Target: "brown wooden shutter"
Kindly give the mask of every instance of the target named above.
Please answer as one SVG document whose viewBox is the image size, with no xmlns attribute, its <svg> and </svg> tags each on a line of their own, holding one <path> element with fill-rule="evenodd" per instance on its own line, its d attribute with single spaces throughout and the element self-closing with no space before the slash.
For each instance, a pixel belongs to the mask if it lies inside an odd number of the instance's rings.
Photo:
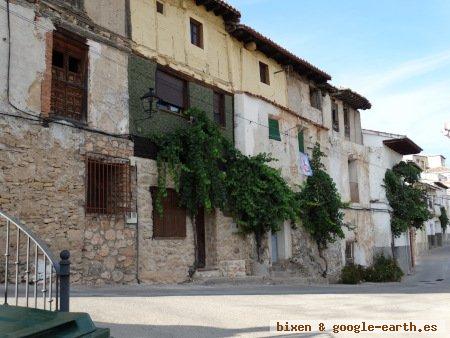
<svg viewBox="0 0 450 338">
<path fill-rule="evenodd" d="M 156 76 L 156 94 L 159 99 L 177 107 L 181 108 L 185 108 L 185 87 L 186 89 L 185 81 L 172 76 L 157 69 Z"/>
<path fill-rule="evenodd" d="M 156 196 L 158 191 L 158 187 L 152 187 L 151 191 L 153 202 L 153 238 L 186 238 L 186 209 L 179 207 L 179 197 L 175 190 L 171 189 L 167 189 L 167 197 L 162 200 L 163 213 L 161 216 L 156 209 Z"/>
</svg>

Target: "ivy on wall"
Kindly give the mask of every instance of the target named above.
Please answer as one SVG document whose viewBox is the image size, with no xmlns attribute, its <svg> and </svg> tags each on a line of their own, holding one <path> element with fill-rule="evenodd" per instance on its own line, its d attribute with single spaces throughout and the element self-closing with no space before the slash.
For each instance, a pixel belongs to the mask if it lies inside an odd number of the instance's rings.
<svg viewBox="0 0 450 338">
<path fill-rule="evenodd" d="M 200 208 L 210 211 L 217 207 L 232 214 L 242 234 L 254 234 L 257 247 L 258 260 L 261 259 L 263 238 L 269 231 L 277 232 L 286 220 L 293 224 L 300 219 L 321 250 L 338 237 L 343 237 L 343 212 L 339 210 L 346 205 L 342 203 L 333 180 L 325 171 L 321 161 L 322 153 L 318 144 L 315 147 L 312 162 L 314 173 L 307 181 L 299 193 L 294 192 L 281 176 L 280 171 L 268 165 L 273 159 L 266 154 L 251 156 L 244 155 L 231 144 L 223 135 L 217 125 L 208 118 L 202 110 L 191 109 L 186 112 L 191 122 L 190 127 L 179 129 L 172 133 L 151 136 L 158 148 L 157 162 L 158 168 L 158 193 L 156 203 L 159 212 L 162 212 L 161 201 L 165 195 L 168 175 L 172 178 L 180 195 L 180 206 L 187 208 L 192 218 L 196 216 Z"/>
<path fill-rule="evenodd" d="M 323 275 L 326 276 L 328 267 L 327 262 L 323 255 L 323 250 L 327 248 L 328 243 L 333 243 L 339 238 L 344 238 L 343 226 L 345 226 L 343 208 L 347 207 L 347 204 L 342 202 L 341 197 L 334 182 L 325 169 L 321 159 L 324 155 L 320 148 L 320 144 L 316 143 L 313 152 L 311 163 L 313 174 L 309 176 L 297 195 L 298 205 L 298 211 L 300 214 L 303 226 L 316 242 L 318 246 L 319 253 L 324 260 L 326 265 Z"/>
<path fill-rule="evenodd" d="M 398 237 L 412 227 L 420 229 L 424 226 L 424 222 L 431 218 L 432 216 L 428 209 L 426 195 L 426 191 L 418 184 L 421 171 L 417 166 L 412 163 L 402 161 L 391 169 L 387 170 L 385 174 L 384 183 L 387 198 L 392 209 L 391 225 L 391 229 L 394 236 Z"/>
<path fill-rule="evenodd" d="M 448 218 L 445 207 L 442 207 L 440 208 L 441 214 L 439 217 L 439 218 L 441 225 L 443 233 L 445 233 L 449 222 L 449 218 Z"/>
</svg>

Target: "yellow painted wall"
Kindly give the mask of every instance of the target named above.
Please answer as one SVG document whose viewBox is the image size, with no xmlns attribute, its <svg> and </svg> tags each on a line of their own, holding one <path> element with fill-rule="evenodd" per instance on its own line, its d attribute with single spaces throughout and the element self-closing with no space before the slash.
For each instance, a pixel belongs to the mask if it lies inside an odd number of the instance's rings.
<svg viewBox="0 0 450 338">
<path fill-rule="evenodd" d="M 156 8 L 156 0 L 130 0 L 132 31 L 132 38 L 137 43 L 136 50 L 146 56 L 156 59 L 158 63 L 168 65 L 172 68 L 183 72 L 207 83 L 212 84 L 229 91 L 246 91 L 259 95 L 283 105 L 287 105 L 287 89 L 285 73 L 272 74 L 275 72 L 281 70 L 281 66 L 258 51 L 252 52 L 245 49 L 242 43 L 233 38 L 226 32 L 224 22 L 221 16 L 217 16 L 212 12 L 207 12 L 203 6 L 197 6 L 193 0 L 161 0 L 164 4 L 164 15 L 157 13 Z M 203 24 L 204 44 L 203 49 L 191 44 L 190 39 L 190 18 L 193 18 Z M 270 77 L 270 86 L 260 82 L 259 71 L 259 60 L 269 65 Z"/>
</svg>

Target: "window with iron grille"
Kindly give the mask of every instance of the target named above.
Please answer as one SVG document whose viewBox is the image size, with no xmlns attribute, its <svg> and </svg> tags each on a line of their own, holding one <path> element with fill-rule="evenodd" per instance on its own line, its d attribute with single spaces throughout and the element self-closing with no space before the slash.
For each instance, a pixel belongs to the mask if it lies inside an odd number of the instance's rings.
<svg viewBox="0 0 450 338">
<path fill-rule="evenodd" d="M 162 201 L 163 211 L 161 215 L 156 209 L 156 196 L 158 191 L 158 187 L 151 187 L 151 191 L 153 203 L 153 238 L 186 238 L 186 209 L 179 206 L 179 197 L 177 193 L 174 189 L 167 189 L 167 196 Z"/>
<path fill-rule="evenodd" d="M 223 127 L 226 127 L 225 106 L 225 101 L 224 94 L 218 93 L 219 92 L 214 92 L 213 104 L 214 112 L 214 119 L 217 124 Z"/>
<path fill-rule="evenodd" d="M 346 106 L 344 106 L 344 119 L 345 137 L 348 139 L 350 139 L 350 112 L 348 107 Z"/>
<path fill-rule="evenodd" d="M 94 154 L 89 154 L 86 158 L 86 213 L 91 214 L 119 215 L 131 211 L 131 185 L 130 164 L 129 160 L 120 158 L 110 157 Z"/>
<path fill-rule="evenodd" d="M 336 102 L 334 101 L 332 101 L 332 124 L 333 130 L 339 132 L 339 117 L 338 106 Z"/>
<path fill-rule="evenodd" d="M 88 47 L 82 41 L 66 35 L 60 32 L 54 32 L 53 37 L 52 68 L 51 97 L 51 114 L 57 116 L 79 121 L 85 121 L 86 115 L 87 81 L 86 82 L 87 66 L 87 55 Z"/>
<path fill-rule="evenodd" d="M 270 85 L 270 79 L 269 70 L 269 66 L 266 64 L 262 62 L 259 62 L 260 76 L 260 81 L 265 84 Z"/>
<path fill-rule="evenodd" d="M 203 48 L 203 24 L 192 18 L 191 17 L 190 21 L 191 43 L 199 48 Z"/>
</svg>

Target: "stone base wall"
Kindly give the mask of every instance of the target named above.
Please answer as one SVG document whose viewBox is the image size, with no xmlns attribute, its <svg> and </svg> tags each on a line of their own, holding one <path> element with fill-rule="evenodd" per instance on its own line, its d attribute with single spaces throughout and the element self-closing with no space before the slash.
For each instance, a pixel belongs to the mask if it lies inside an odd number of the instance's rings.
<svg viewBox="0 0 450 338">
<path fill-rule="evenodd" d="M 132 152 L 132 145 L 130 141 L 96 134 L 70 127 L 52 124 L 47 128 L 33 122 L 12 118 L 0 117 L 0 209 L 21 220 L 39 237 L 46 242 L 56 257 L 62 249 L 68 249 L 71 253 L 71 283 L 93 284 L 98 285 L 109 283 L 121 283 L 134 281 L 136 273 L 135 255 L 135 229 L 129 228 L 125 225 L 124 218 L 91 217 L 85 214 L 85 156 L 89 151 L 114 156 L 129 157 Z"/>
</svg>

